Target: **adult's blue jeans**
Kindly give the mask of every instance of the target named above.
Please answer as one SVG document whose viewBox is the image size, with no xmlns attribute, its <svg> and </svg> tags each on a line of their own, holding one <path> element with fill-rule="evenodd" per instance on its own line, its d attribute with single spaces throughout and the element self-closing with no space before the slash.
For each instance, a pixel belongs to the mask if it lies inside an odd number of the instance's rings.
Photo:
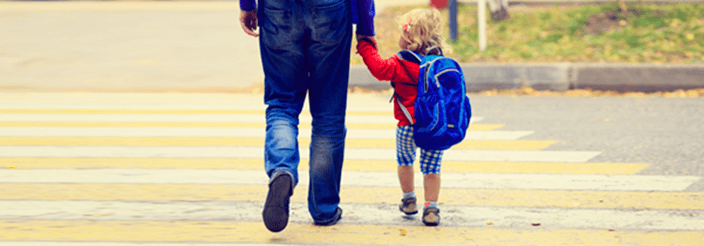
<svg viewBox="0 0 704 246">
<path fill-rule="evenodd" d="M 349 0 L 260 0 L 258 12 L 260 31 L 260 48 L 265 77 L 265 91 L 264 100 L 267 105 L 266 116 L 265 169 L 271 180 L 282 174 L 292 175 L 294 186 L 299 183 L 297 169 L 300 159 L 297 139 L 299 118 L 307 93 L 312 121 L 312 131 L 309 156 L 310 174 L 308 201 L 309 212 L 316 223 L 325 223 L 335 218 L 340 200 L 339 195 L 346 132 L 345 120 L 352 28 Z"/>
</svg>

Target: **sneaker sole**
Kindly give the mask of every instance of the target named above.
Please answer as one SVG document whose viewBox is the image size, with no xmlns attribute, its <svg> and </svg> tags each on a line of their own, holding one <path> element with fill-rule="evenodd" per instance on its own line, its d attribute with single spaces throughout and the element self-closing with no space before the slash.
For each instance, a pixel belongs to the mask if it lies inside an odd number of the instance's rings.
<svg viewBox="0 0 704 246">
<path fill-rule="evenodd" d="M 410 212 L 405 211 L 403 208 L 403 204 L 399 206 L 399 210 L 407 215 L 414 215 L 418 213 L 417 207 L 416 207 L 415 203 L 410 204 L 412 205 L 415 210 Z"/>
<path fill-rule="evenodd" d="M 436 222 L 424 222 L 426 221 L 422 222 L 427 226 L 438 226 L 439 224 L 439 222 L 435 223 Z"/>
<path fill-rule="evenodd" d="M 422 221 L 426 226 L 438 226 L 440 221 L 439 210 L 438 213 L 428 213 L 424 212 L 424 215 Z M 426 217 L 430 217 L 435 221 L 428 221 L 427 222 Z"/>
<path fill-rule="evenodd" d="M 267 229 L 273 232 L 280 232 L 287 227 L 289 216 L 289 201 L 291 190 L 291 178 L 286 175 L 281 175 L 273 181 L 270 187 L 264 207 L 263 214 L 263 220 Z"/>
<path fill-rule="evenodd" d="M 439 217 L 437 218 L 438 220 L 437 222 L 431 222 L 424 220 L 423 219 L 423 223 L 427 226 L 435 226 L 439 225 Z"/>
<path fill-rule="evenodd" d="M 400 211 L 407 215 L 413 215 L 418 214 L 418 211 L 417 210 L 412 212 L 407 212 L 401 209 L 400 210 Z"/>
</svg>

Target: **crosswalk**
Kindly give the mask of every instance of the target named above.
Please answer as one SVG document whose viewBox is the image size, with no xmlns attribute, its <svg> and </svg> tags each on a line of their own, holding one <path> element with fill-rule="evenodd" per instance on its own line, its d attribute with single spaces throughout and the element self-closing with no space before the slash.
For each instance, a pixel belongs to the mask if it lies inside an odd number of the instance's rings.
<svg viewBox="0 0 704 246">
<path fill-rule="evenodd" d="M 466 140 L 444 154 L 440 203 L 442 220 L 440 227 L 423 227 L 418 216 L 404 217 L 398 210 L 400 191 L 396 174 L 394 133 L 395 123 L 386 96 L 373 94 L 349 94 L 348 131 L 341 194 L 344 215 L 339 224 L 331 227 L 314 226 L 306 208 L 308 151 L 301 152 L 300 182 L 292 197 L 290 226 L 281 233 L 269 233 L 261 221 L 261 211 L 267 190 L 267 177 L 263 171 L 264 107 L 259 94 L 104 93 L 0 93 L 0 245 L 35 246 L 93 245 L 102 246 L 146 245 L 151 246 L 203 245 L 425 245 L 442 243 L 448 245 L 702 245 L 704 236 L 704 193 L 683 191 L 702 178 L 694 176 L 638 175 L 649 163 L 590 163 L 601 151 L 543 151 L 556 140 L 521 140 L 535 131 L 504 131 L 501 124 L 483 124 L 483 117 L 474 117 Z M 303 151 L 310 141 L 310 116 L 303 112 L 299 141 Z M 422 179 L 416 178 L 416 193 L 423 198 Z"/>
</svg>

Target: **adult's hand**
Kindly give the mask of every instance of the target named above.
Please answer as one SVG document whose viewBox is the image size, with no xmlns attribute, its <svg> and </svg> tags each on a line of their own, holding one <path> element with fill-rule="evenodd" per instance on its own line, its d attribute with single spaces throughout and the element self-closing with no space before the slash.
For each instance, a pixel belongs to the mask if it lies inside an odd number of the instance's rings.
<svg viewBox="0 0 704 246">
<path fill-rule="evenodd" d="M 254 37 L 258 37 L 258 33 L 255 32 L 257 28 L 257 18 L 256 9 L 255 9 L 251 11 L 247 11 L 241 10 L 240 20 L 243 30 L 249 35 Z"/>
<path fill-rule="evenodd" d="M 374 36 L 368 36 L 356 34 L 356 39 L 358 43 L 362 41 L 369 41 L 375 48 L 376 46 L 376 41 Z"/>
<path fill-rule="evenodd" d="M 364 39 L 368 39 L 372 41 L 376 41 L 375 40 L 374 36 L 368 36 L 357 34 L 355 36 L 357 41 L 363 40 Z"/>
</svg>

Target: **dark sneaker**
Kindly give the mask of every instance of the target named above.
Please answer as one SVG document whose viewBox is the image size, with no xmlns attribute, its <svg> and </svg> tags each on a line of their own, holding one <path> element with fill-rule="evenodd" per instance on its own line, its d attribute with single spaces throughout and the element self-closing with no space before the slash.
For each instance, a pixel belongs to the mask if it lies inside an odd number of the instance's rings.
<svg viewBox="0 0 704 246">
<path fill-rule="evenodd" d="M 419 213 L 418 212 L 416 204 L 416 198 L 414 197 L 406 197 L 402 199 L 402 204 L 399 205 L 399 209 L 407 215 L 411 215 Z"/>
<path fill-rule="evenodd" d="M 338 207 L 336 211 L 335 217 L 332 218 L 332 219 L 325 221 L 315 221 L 315 224 L 321 226 L 328 226 L 335 225 L 342 217 L 342 209 Z"/>
<path fill-rule="evenodd" d="M 289 209 L 290 197 L 292 193 L 292 180 L 290 175 L 278 175 L 269 185 L 269 190 L 263 212 L 263 220 L 266 227 L 273 232 L 278 232 L 283 230 L 287 226 L 289 217 Z"/>
<path fill-rule="evenodd" d="M 440 223 L 440 218 L 439 214 L 440 210 L 438 208 L 434 207 L 425 207 L 424 210 L 422 219 L 423 223 L 427 226 L 436 226 Z"/>
</svg>

